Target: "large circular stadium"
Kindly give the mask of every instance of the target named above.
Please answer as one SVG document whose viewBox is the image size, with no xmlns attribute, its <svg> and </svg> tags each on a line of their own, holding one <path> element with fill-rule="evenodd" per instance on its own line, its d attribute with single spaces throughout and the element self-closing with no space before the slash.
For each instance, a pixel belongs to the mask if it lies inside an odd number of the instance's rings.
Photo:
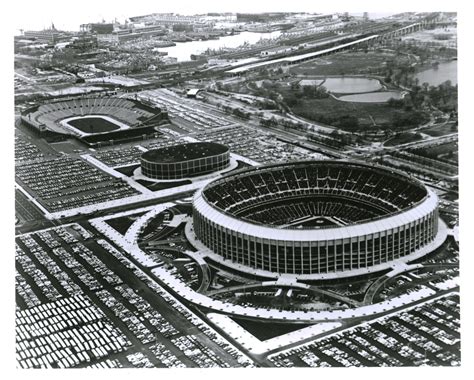
<svg viewBox="0 0 474 380">
<path fill-rule="evenodd" d="M 196 193 L 193 203 L 193 227 L 195 236 L 206 251 L 206 255 L 213 260 L 230 268 L 257 275 L 291 275 L 301 279 L 316 279 L 349 277 L 387 269 L 397 264 L 411 261 L 433 250 L 438 242 L 438 197 L 420 182 L 400 172 L 370 164 L 327 160 L 271 165 L 248 169 L 230 174 L 212 182 Z"/>
<path fill-rule="evenodd" d="M 147 151 L 140 157 L 141 165 L 141 174 L 149 178 L 163 180 L 181 179 L 185 178 L 194 177 L 221 170 L 227 168 L 230 162 L 230 152 L 227 146 L 215 143 L 207 142 L 198 142 L 171 146 Z"/>
</svg>

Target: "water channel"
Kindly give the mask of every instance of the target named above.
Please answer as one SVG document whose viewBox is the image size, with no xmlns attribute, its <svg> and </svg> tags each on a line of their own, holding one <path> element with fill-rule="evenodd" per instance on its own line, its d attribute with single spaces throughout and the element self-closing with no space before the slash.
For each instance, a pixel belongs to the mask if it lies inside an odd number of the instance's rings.
<svg viewBox="0 0 474 380">
<path fill-rule="evenodd" d="M 247 43 L 251 45 L 256 43 L 262 39 L 271 39 L 280 36 L 281 31 L 277 31 L 268 33 L 244 32 L 229 36 L 221 37 L 215 40 L 196 41 L 186 42 L 177 42 L 176 46 L 161 48 L 157 51 L 167 52 L 168 56 L 177 58 L 178 62 L 187 61 L 191 60 L 190 55 L 193 54 L 200 54 L 204 52 L 208 49 L 213 49 L 217 50 L 221 48 L 235 48 Z"/>
</svg>

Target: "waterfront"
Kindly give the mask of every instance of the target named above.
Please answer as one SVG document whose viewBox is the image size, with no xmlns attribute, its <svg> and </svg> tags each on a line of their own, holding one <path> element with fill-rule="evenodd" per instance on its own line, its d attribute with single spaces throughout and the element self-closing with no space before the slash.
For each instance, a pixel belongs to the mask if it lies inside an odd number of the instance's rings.
<svg viewBox="0 0 474 380">
<path fill-rule="evenodd" d="M 176 46 L 161 48 L 157 51 L 168 53 L 168 56 L 177 58 L 178 62 L 187 61 L 191 60 L 190 55 L 193 54 L 200 54 L 204 52 L 208 49 L 235 48 L 247 43 L 251 45 L 256 43 L 262 39 L 271 39 L 279 37 L 282 32 L 278 31 L 268 33 L 264 33 L 244 32 L 237 34 L 227 36 L 214 40 L 183 42 L 176 43 Z"/>
</svg>

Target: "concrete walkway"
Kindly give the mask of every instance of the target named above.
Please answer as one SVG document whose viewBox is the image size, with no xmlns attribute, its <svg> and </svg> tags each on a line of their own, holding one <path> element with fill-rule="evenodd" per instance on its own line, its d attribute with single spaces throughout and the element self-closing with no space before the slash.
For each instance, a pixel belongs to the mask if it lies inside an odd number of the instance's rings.
<svg viewBox="0 0 474 380">
<path fill-rule="evenodd" d="M 209 319 L 228 334 L 240 344 L 254 354 L 261 355 L 271 350 L 280 348 L 300 341 L 304 339 L 315 337 L 324 333 L 332 330 L 341 326 L 342 324 L 338 322 L 332 322 L 320 323 L 304 328 L 273 338 L 263 341 L 260 340 L 251 334 L 246 330 L 227 316 L 215 313 L 211 313 L 207 315 Z"/>
<path fill-rule="evenodd" d="M 15 188 L 22 192 L 25 196 L 41 210 L 44 214 L 47 219 L 53 219 L 53 215 L 43 206 L 35 199 L 25 190 L 24 190 L 22 186 L 17 183 L 15 183 Z"/>
<path fill-rule="evenodd" d="M 393 270 L 383 276 L 378 278 L 375 282 L 370 285 L 365 294 L 364 299 L 362 303 L 364 305 L 368 305 L 373 303 L 373 299 L 381 287 L 390 279 L 400 274 L 416 269 L 422 268 L 424 266 L 421 264 L 415 264 L 411 265 L 401 265 L 395 266 Z"/>
<path fill-rule="evenodd" d="M 199 255 L 196 255 L 195 252 L 194 252 L 187 250 L 183 253 L 196 262 L 200 268 L 202 275 L 202 279 L 199 287 L 197 290 L 198 293 L 207 293 L 207 289 L 208 289 L 211 282 L 211 272 L 209 266 L 205 260 Z"/>
<path fill-rule="evenodd" d="M 51 214 L 51 219 L 59 219 L 65 217 L 74 216 L 80 214 L 86 214 L 101 210 L 105 210 L 111 208 L 121 206 L 128 206 L 132 204 L 154 199 L 158 199 L 173 195 L 194 191 L 204 186 L 213 179 L 209 179 L 194 183 L 173 188 L 161 190 L 156 192 L 151 192 L 147 194 L 142 194 L 138 195 L 95 204 L 87 206 L 77 207 L 77 208 L 59 211 Z"/>
<path fill-rule="evenodd" d="M 425 287 L 409 294 L 405 294 L 386 301 L 371 305 L 366 305 L 355 308 L 337 310 L 315 311 L 296 311 L 278 310 L 271 308 L 252 307 L 237 305 L 213 299 L 205 295 L 197 293 L 184 283 L 176 278 L 170 271 L 162 267 L 153 269 L 151 272 L 172 289 L 173 288 L 177 294 L 185 298 L 196 305 L 212 309 L 218 312 L 245 317 L 249 317 L 270 320 L 286 321 L 309 322 L 321 322 L 338 321 L 360 317 L 375 316 L 397 307 L 401 307 L 408 304 L 436 294 L 436 292 Z"/>
<path fill-rule="evenodd" d="M 153 209 L 148 212 L 137 219 L 134 222 L 129 228 L 126 233 L 124 237 L 125 241 L 131 244 L 136 244 L 138 237 L 139 232 L 147 225 L 149 221 L 157 215 L 162 212 L 175 205 L 173 203 L 167 202 L 153 207 Z"/>
</svg>

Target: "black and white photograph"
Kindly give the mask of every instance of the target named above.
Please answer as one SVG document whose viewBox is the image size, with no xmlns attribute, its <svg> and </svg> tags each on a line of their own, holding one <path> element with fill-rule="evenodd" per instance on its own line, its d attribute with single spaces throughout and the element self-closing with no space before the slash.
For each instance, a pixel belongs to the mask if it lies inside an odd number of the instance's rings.
<svg viewBox="0 0 474 380">
<path fill-rule="evenodd" d="M 137 375 L 136 369 L 155 369 L 154 376 L 183 376 L 179 369 L 246 368 L 239 376 L 253 373 L 253 369 L 305 369 L 304 376 L 318 376 L 320 368 L 409 367 L 444 367 L 456 371 L 472 360 L 464 353 L 464 326 L 473 321 L 463 317 L 463 355 L 461 355 L 461 300 L 469 302 L 469 292 L 461 295 L 460 264 L 469 253 L 469 229 L 459 221 L 459 193 L 470 170 L 468 162 L 459 159 L 459 134 L 473 126 L 461 117 L 473 106 L 458 107 L 458 41 L 470 38 L 457 24 L 467 19 L 449 2 L 396 10 L 376 4 L 323 4 L 307 1 L 284 4 L 237 2 L 73 2 L 46 1 L 15 7 L 5 60 L 12 60 L 8 93 L 3 142 L 11 148 L 8 206 L 14 214 L 6 227 L 9 243 L 3 251 L 6 282 L 13 284 L 3 312 L 13 316 L 8 347 L 15 373 L 26 378 L 50 369 L 53 375 L 70 376 L 52 369 L 124 369 L 113 374 Z"/>
</svg>

